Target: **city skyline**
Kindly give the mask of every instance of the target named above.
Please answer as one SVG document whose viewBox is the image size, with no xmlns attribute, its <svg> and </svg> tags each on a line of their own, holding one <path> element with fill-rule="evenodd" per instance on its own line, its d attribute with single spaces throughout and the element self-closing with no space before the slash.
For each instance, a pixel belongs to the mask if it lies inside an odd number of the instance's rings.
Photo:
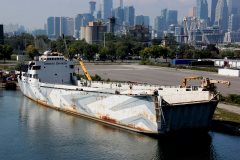
<svg viewBox="0 0 240 160">
<path fill-rule="evenodd" d="M 43 28 L 47 21 L 46 21 L 49 16 L 61 16 L 74 17 L 80 13 L 89 13 L 89 0 L 73 0 L 69 1 L 63 0 L 53 0 L 49 1 L 41 0 L 43 1 L 33 0 L 24 0 L 20 1 L 16 0 L 11 0 L 7 1 L 1 2 L 0 9 L 0 24 L 18 24 L 23 25 L 28 28 L 33 29 Z M 142 15 L 149 16 L 151 20 L 151 26 L 155 17 L 160 15 L 162 9 L 167 8 L 173 10 L 179 10 L 179 20 L 185 16 L 187 16 L 190 8 L 194 7 L 196 2 L 193 0 L 171 0 L 173 1 L 165 0 L 148 0 L 146 3 L 146 0 L 124 0 L 123 3 L 124 6 L 128 6 L 133 5 L 135 8 L 136 15 Z M 113 0 L 113 8 L 120 6 L 120 0 Z M 96 10 L 99 10 L 99 5 L 102 0 L 94 0 L 97 2 L 96 6 Z M 210 6 L 212 1 L 208 0 Z M 181 7 L 179 9 L 179 2 Z"/>
</svg>

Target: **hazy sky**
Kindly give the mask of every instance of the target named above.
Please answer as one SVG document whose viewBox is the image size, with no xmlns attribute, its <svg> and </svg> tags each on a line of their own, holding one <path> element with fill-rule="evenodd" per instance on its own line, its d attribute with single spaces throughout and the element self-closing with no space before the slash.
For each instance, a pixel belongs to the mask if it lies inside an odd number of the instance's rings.
<svg viewBox="0 0 240 160">
<path fill-rule="evenodd" d="M 89 6 L 88 2 L 91 0 L 1 0 L 0 5 L 0 23 L 7 24 L 21 24 L 32 29 L 43 28 L 44 24 L 46 23 L 47 17 L 52 16 L 66 16 L 73 17 L 80 13 L 85 13 L 89 11 Z M 141 15 L 139 14 L 147 15 L 151 17 L 151 19 L 161 14 L 161 9 L 165 8 L 177 10 L 179 11 L 179 18 L 182 18 L 183 16 L 188 14 L 190 8 L 195 5 L 195 0 L 124 0 L 124 5 L 134 5 L 136 11 L 136 15 Z M 119 0 L 113 0 L 114 4 L 114 7 L 119 6 Z M 99 4 L 100 0 L 95 0 L 97 3 L 97 9 L 99 8 Z"/>
</svg>

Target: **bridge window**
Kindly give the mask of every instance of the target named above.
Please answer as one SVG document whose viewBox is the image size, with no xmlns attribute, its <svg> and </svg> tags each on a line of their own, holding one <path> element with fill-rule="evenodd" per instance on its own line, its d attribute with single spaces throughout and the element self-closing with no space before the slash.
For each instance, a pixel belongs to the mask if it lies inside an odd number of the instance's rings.
<svg viewBox="0 0 240 160">
<path fill-rule="evenodd" d="M 40 70 L 41 68 L 41 66 L 33 66 L 32 69 L 35 70 Z"/>
<path fill-rule="evenodd" d="M 33 77 L 33 78 L 38 79 L 38 74 L 34 74 Z"/>
</svg>

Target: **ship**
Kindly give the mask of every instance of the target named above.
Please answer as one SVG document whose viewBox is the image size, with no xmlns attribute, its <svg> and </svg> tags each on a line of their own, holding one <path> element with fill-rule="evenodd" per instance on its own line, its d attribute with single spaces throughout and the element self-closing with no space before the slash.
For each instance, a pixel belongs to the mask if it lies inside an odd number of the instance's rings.
<svg viewBox="0 0 240 160">
<path fill-rule="evenodd" d="M 140 133 L 158 135 L 183 131 L 201 131 L 208 132 L 211 125 L 213 115 L 219 101 L 219 94 L 214 86 L 215 82 L 208 79 L 203 79 L 200 77 L 185 78 L 182 84 L 178 86 L 166 86 L 149 84 L 132 82 L 120 82 L 92 81 L 91 77 L 87 71 L 82 61 L 80 62 L 87 79 L 77 79 L 75 71 L 75 61 L 65 58 L 62 54 L 46 51 L 44 54 L 29 62 L 25 71 L 21 71 L 18 77 L 18 84 L 23 95 L 40 104 L 63 112 L 84 117 L 107 124 L 107 125 L 121 128 Z M 205 82 L 198 86 L 190 86 L 186 83 L 192 79 L 200 79 Z M 222 81 L 215 81 L 217 83 Z"/>
</svg>

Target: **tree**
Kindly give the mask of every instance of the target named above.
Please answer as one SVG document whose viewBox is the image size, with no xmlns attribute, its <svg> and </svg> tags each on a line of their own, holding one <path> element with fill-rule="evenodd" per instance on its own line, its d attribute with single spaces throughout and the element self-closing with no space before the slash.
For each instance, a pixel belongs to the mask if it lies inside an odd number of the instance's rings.
<svg viewBox="0 0 240 160">
<path fill-rule="evenodd" d="M 116 54 L 118 58 L 120 58 L 123 62 L 123 59 L 125 59 L 127 55 L 128 51 L 128 47 L 124 45 L 122 43 L 118 45 L 116 50 Z"/>
<path fill-rule="evenodd" d="M 101 60 L 105 61 L 107 58 L 107 56 L 109 53 L 110 52 L 108 48 L 104 47 L 100 49 L 99 52 L 100 56 L 99 54 L 100 61 Z"/>
<path fill-rule="evenodd" d="M 146 60 L 150 57 L 151 53 L 151 48 L 144 48 L 144 49 L 140 51 L 140 55 L 142 59 L 142 60 Z"/>
<path fill-rule="evenodd" d="M 89 61 L 94 60 L 94 57 L 95 55 L 98 51 L 98 46 L 96 45 L 86 44 L 83 51 L 84 53 L 84 58 L 85 56 L 88 60 Z"/>
<path fill-rule="evenodd" d="M 111 42 L 108 42 L 106 46 L 108 49 L 107 56 L 108 60 L 109 58 L 113 63 L 114 59 L 116 59 L 116 50 L 115 43 Z"/>
<path fill-rule="evenodd" d="M 12 46 L 11 48 L 9 45 L 0 45 L 0 58 L 4 60 L 4 64 L 6 59 L 10 59 L 13 52 Z"/>
<path fill-rule="evenodd" d="M 207 45 L 206 51 L 209 52 L 210 52 L 210 57 L 207 58 L 218 58 L 219 56 L 219 52 L 220 54 L 218 47 L 217 49 L 216 45 L 212 44 L 208 44 L 210 45 Z"/>
<path fill-rule="evenodd" d="M 71 56 L 75 56 L 75 55 L 79 57 L 83 57 L 84 55 L 84 49 L 88 44 L 83 40 L 75 40 L 77 41 L 72 41 L 69 45 L 69 53 Z"/>
<path fill-rule="evenodd" d="M 40 36 L 36 36 L 35 39 L 35 47 L 41 52 L 43 52 L 50 49 L 51 40 L 50 39 L 49 40 L 47 36 L 43 35 L 38 35 Z"/>
<path fill-rule="evenodd" d="M 37 49 L 36 50 L 35 46 L 31 45 L 28 45 L 26 49 L 26 52 L 29 57 L 29 58 L 34 59 L 34 57 L 39 55 L 39 53 Z"/>
</svg>

